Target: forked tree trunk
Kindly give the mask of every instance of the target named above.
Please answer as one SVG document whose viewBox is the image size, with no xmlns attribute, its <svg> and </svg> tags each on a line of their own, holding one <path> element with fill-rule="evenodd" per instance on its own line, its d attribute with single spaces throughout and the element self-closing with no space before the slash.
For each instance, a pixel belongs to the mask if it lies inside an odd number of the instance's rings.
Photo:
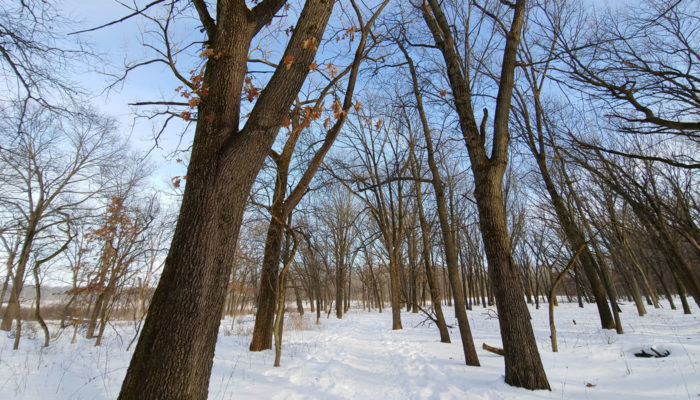
<svg viewBox="0 0 700 400">
<path fill-rule="evenodd" d="M 288 217 L 306 192 L 307 188 L 338 135 L 345 122 L 349 110 L 353 103 L 353 97 L 360 64 L 365 55 L 367 40 L 371 27 L 376 19 L 389 1 L 385 0 L 370 19 L 365 26 L 361 26 L 361 37 L 352 63 L 344 100 L 339 118 L 327 132 L 322 144 L 316 151 L 303 174 L 289 195 L 285 198 L 288 178 L 289 164 L 300 133 L 302 129 L 293 129 L 295 131 L 287 142 L 281 155 L 277 155 L 276 159 L 278 170 L 272 208 L 272 216 L 266 242 L 261 279 L 258 307 L 250 349 L 252 351 L 258 351 L 271 348 L 272 335 L 278 275 L 278 266 L 280 259 L 280 247 L 282 239 L 282 222 Z M 315 48 L 315 46 L 307 46 L 308 42 L 303 42 L 303 48 Z M 358 19 L 363 20 L 357 9 Z M 274 0 L 281 5 L 285 3 Z"/>
<path fill-rule="evenodd" d="M 288 68 L 277 68 L 263 90 L 243 128 L 239 128 L 241 93 L 246 70 L 248 50 L 252 39 L 283 5 L 283 1 L 264 0 L 251 10 L 242 2 L 218 2 L 216 23 L 208 14 L 202 2 L 196 2 L 204 27 L 208 31 L 210 47 L 221 57 L 212 57 L 207 61 L 204 83 L 210 91 L 198 107 L 198 115 L 212 117 L 199 119 L 196 127 L 184 196 L 169 253 L 120 393 L 119 399 L 206 399 L 218 329 L 230 271 L 230 262 L 235 256 L 236 243 L 249 191 L 276 136 L 284 116 L 301 87 L 315 56 L 315 48 L 303 45 L 309 38 L 319 43 L 334 4 L 332 0 L 307 0 L 285 51 L 285 57 L 292 57 L 294 61 Z"/>
<path fill-rule="evenodd" d="M 477 176 L 476 195 L 481 227 L 489 268 L 489 273 L 495 295 L 504 350 L 506 382 L 511 385 L 533 389 L 550 389 L 543 368 L 530 322 L 530 316 L 524 299 L 519 271 L 512 259 L 505 214 L 500 187 L 500 180 L 493 179 L 491 184 Z"/>
<path fill-rule="evenodd" d="M 503 179 L 507 164 L 509 139 L 508 124 L 513 87 L 517 48 L 519 44 L 525 13 L 525 0 L 517 0 L 513 5 L 513 18 L 506 38 L 497 96 L 490 156 L 486 153 L 486 117 L 478 128 L 472 107 L 470 84 L 464 74 L 450 24 L 438 0 L 429 0 L 422 5 L 423 16 L 444 59 L 448 76 L 454 97 L 454 104 L 471 163 L 475 184 L 475 193 L 481 231 L 489 267 L 490 285 L 494 293 L 499 316 L 500 328 L 504 350 L 505 380 L 508 384 L 533 390 L 550 388 L 540 357 L 530 321 L 530 316 L 524 299 L 520 274 L 512 258 L 503 199 Z"/>
</svg>

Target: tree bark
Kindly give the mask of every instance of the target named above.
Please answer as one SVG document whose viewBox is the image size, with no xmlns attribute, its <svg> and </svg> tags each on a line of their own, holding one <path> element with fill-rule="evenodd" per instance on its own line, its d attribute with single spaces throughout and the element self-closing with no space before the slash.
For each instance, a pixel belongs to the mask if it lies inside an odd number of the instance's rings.
<svg viewBox="0 0 700 400">
<path fill-rule="evenodd" d="M 463 75 L 460 60 L 449 23 L 437 0 L 430 0 L 422 6 L 423 16 L 445 61 L 448 76 L 454 97 L 454 102 L 470 160 L 475 182 L 475 193 L 480 226 L 489 267 L 490 282 L 494 292 L 499 316 L 500 328 L 505 354 L 505 380 L 508 384 L 529 389 L 550 389 L 540 357 L 530 321 L 530 316 L 524 299 L 520 274 L 512 258 L 503 199 L 502 183 L 508 159 L 508 146 L 509 140 L 508 123 L 513 87 L 517 51 L 525 15 L 525 0 L 517 0 L 514 6 L 513 20 L 507 34 L 496 102 L 491 157 L 486 154 L 485 129 L 478 130 L 471 103 L 471 93 L 469 83 Z"/>
<path fill-rule="evenodd" d="M 280 185 L 278 176 L 272 210 L 272 217 L 268 228 L 260 277 L 259 298 L 257 305 L 257 310 L 251 343 L 249 347 L 249 351 L 260 351 L 272 348 L 273 323 L 274 319 L 277 295 L 279 265 L 284 228 L 282 222 L 285 218 L 279 207 L 278 191 L 282 190 L 281 199 L 283 199 L 286 186 L 286 178 L 284 185 Z"/>
<path fill-rule="evenodd" d="M 33 241 L 36 233 L 39 217 L 34 210 L 29 218 L 29 222 L 24 236 L 16 269 L 13 279 L 12 288 L 10 292 L 10 298 L 6 307 L 0 327 L 0 330 L 9 331 L 11 330 L 13 320 L 19 319 L 20 309 L 19 297 L 23 287 L 26 269 L 31 253 Z"/>
<path fill-rule="evenodd" d="M 278 297 L 277 301 L 276 316 L 274 324 L 275 352 L 275 356 L 274 367 L 280 367 L 281 352 L 283 325 L 285 309 L 285 291 L 286 275 L 297 251 L 298 243 L 295 236 L 293 237 L 294 244 L 290 254 L 280 272 L 279 277 Z M 289 234 L 294 235 L 294 232 Z"/>
<path fill-rule="evenodd" d="M 445 253 L 449 279 L 454 299 L 456 317 L 458 321 L 463 351 L 466 364 L 472 366 L 480 366 L 479 360 L 477 355 L 466 312 L 466 304 L 458 262 L 458 253 L 455 238 L 452 231 L 447 206 L 447 200 L 443 183 L 435 156 L 432 137 L 423 106 L 422 97 L 419 90 L 417 73 L 414 64 L 407 51 L 399 44 L 408 63 L 412 79 L 413 91 L 421 121 L 423 134 L 425 138 L 428 157 L 428 163 L 432 176 L 431 182 L 434 190 L 438 216 Z"/>
<path fill-rule="evenodd" d="M 430 258 L 430 230 L 423 207 L 422 191 L 417 168 L 413 146 L 411 146 L 411 153 L 412 163 L 411 168 L 413 173 L 416 197 L 416 207 L 418 211 L 422 242 L 422 256 L 424 264 L 426 277 L 428 283 L 431 299 L 432 306 L 435 311 L 436 317 L 436 324 L 439 330 L 441 343 L 451 343 L 449 333 L 442 309 L 441 300 Z"/>
<path fill-rule="evenodd" d="M 276 136 L 285 114 L 301 87 L 315 56 L 315 49 L 302 46 L 310 38 L 320 41 L 334 4 L 332 0 L 307 0 L 284 54 L 296 60 L 288 67 L 277 68 L 259 97 L 245 125 L 239 129 L 241 94 L 251 40 L 282 6 L 284 1 L 264 0 L 251 10 L 242 2 L 219 2 L 215 32 L 208 28 L 210 45 L 221 57 L 208 59 L 204 76 L 209 92 L 199 105 L 198 115 L 214 117 L 211 121 L 203 117 L 197 124 L 182 205 L 170 249 L 141 334 L 119 395 L 119 399 L 206 399 L 220 317 L 239 231 L 249 191 Z"/>
<path fill-rule="evenodd" d="M 40 304 L 41 306 L 41 287 L 38 272 L 38 265 L 35 265 L 33 269 L 33 276 L 35 280 L 35 292 L 36 296 L 35 317 L 40 325 L 44 334 L 44 343 L 43 347 L 49 347 L 50 335 L 48 327 L 41 315 Z"/>
</svg>

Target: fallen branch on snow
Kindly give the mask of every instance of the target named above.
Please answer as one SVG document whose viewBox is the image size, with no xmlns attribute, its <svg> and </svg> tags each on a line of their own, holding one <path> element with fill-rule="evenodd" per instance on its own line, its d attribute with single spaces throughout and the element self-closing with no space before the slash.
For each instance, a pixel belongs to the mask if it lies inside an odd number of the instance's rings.
<svg viewBox="0 0 700 400">
<path fill-rule="evenodd" d="M 504 350 L 500 348 L 490 346 L 483 342 L 482 347 L 485 350 L 501 356 L 504 356 Z"/>
</svg>

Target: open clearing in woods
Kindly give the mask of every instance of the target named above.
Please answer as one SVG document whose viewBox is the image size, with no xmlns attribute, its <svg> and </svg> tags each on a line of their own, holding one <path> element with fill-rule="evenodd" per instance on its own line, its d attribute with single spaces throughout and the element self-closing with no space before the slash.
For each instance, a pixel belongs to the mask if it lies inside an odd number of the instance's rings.
<svg viewBox="0 0 700 400">
<path fill-rule="evenodd" d="M 621 304 L 625 334 L 600 329 L 594 304 L 581 309 L 575 304 L 562 303 L 555 309 L 560 353 L 551 353 L 546 303 L 539 311 L 530 306 L 539 349 L 553 391 L 531 392 L 504 384 L 503 358 L 480 349 L 482 343 L 501 347 L 498 323 L 485 309 L 478 307 L 468 313 L 482 367 L 465 367 L 452 308 L 445 308 L 453 344 L 441 344 L 435 326 L 422 323 L 424 315 L 402 312 L 404 330 L 390 331 L 392 314 L 352 310 L 341 320 L 322 317 L 320 328 L 313 325 L 315 316 L 307 312 L 302 320 L 295 312 L 287 314 L 281 368 L 273 368 L 274 351 L 252 353 L 247 350 L 252 330 L 252 315 L 222 321 L 210 385 L 210 399 L 378 399 L 386 400 L 425 399 L 697 399 L 700 394 L 700 310 L 692 304 L 693 315 L 685 315 L 679 310 L 671 311 L 666 301 L 663 309 L 648 308 L 649 315 L 638 317 L 633 303 Z M 121 323 L 109 329 L 101 347 L 92 347 L 93 342 L 80 337 L 76 344 L 70 345 L 72 329 L 67 329 L 44 350 L 40 332 L 26 334 L 19 351 L 12 351 L 12 339 L 4 334 L 0 339 L 0 399 L 116 399 L 131 355 L 126 348 L 134 333 L 134 324 Z M 633 353 L 652 345 L 662 347 L 672 352 L 667 358 L 636 358 Z"/>
</svg>

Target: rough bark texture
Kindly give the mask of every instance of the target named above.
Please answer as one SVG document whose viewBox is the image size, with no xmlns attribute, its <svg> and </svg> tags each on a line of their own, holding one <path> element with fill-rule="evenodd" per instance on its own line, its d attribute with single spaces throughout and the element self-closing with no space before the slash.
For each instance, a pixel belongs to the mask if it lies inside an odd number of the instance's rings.
<svg viewBox="0 0 700 400">
<path fill-rule="evenodd" d="M 263 91 L 244 127 L 239 130 L 241 91 L 246 69 L 247 55 L 251 40 L 259 29 L 268 22 L 284 2 L 265 0 L 250 11 L 243 2 L 218 2 L 216 27 L 211 20 L 204 17 L 211 47 L 222 55 L 219 59 L 211 58 L 207 63 L 204 82 L 209 88 L 209 93 L 199 106 L 198 115 L 214 117 L 211 121 L 203 117 L 197 124 L 188 171 L 188 179 L 173 240 L 141 334 L 121 389 L 119 399 L 206 399 L 217 334 L 232 260 L 249 190 L 275 138 L 284 115 L 300 89 L 315 55 L 315 49 L 303 48 L 303 41 L 311 37 L 320 40 L 333 7 L 332 0 L 307 0 L 285 53 L 296 60 L 289 68 L 278 68 Z"/>
<path fill-rule="evenodd" d="M 503 200 L 502 184 L 508 158 L 508 145 L 509 141 L 508 122 L 512 93 L 516 55 L 524 20 L 525 0 L 515 1 L 512 22 L 506 38 L 495 111 L 491 156 L 486 153 L 485 129 L 478 130 L 471 103 L 471 93 L 467 79 L 462 74 L 461 65 L 455 42 L 451 35 L 450 25 L 437 0 L 430 0 L 422 6 L 423 16 L 444 59 L 450 84 L 453 91 L 455 107 L 471 163 L 475 181 L 475 193 L 481 231 L 489 267 L 490 282 L 493 290 L 499 315 L 500 329 L 504 348 L 505 380 L 510 385 L 533 389 L 549 389 L 549 385 L 542 365 L 523 294 L 520 274 L 512 258 Z"/>
<path fill-rule="evenodd" d="M 494 184 L 488 185 L 484 181 L 480 186 L 477 182 L 476 196 L 480 219 L 480 225 L 489 266 L 489 273 L 494 289 L 505 356 L 505 368 L 506 382 L 511 385 L 533 389 L 549 389 L 530 322 L 530 316 L 523 295 L 520 274 L 512 258 L 499 180 Z"/>
<path fill-rule="evenodd" d="M 294 244 L 290 254 L 285 261 L 284 265 L 280 272 L 278 282 L 278 293 L 276 313 L 276 317 L 274 323 L 275 353 L 275 357 L 274 366 L 279 368 L 280 364 L 283 328 L 285 308 L 285 291 L 286 277 L 287 273 L 296 253 L 298 245 L 298 241 L 294 237 Z"/>
<path fill-rule="evenodd" d="M 398 330 L 402 329 L 401 316 L 401 312 L 399 280 L 399 270 L 397 257 L 396 255 L 390 259 L 390 276 L 391 298 L 392 320 L 392 330 Z"/>
</svg>

